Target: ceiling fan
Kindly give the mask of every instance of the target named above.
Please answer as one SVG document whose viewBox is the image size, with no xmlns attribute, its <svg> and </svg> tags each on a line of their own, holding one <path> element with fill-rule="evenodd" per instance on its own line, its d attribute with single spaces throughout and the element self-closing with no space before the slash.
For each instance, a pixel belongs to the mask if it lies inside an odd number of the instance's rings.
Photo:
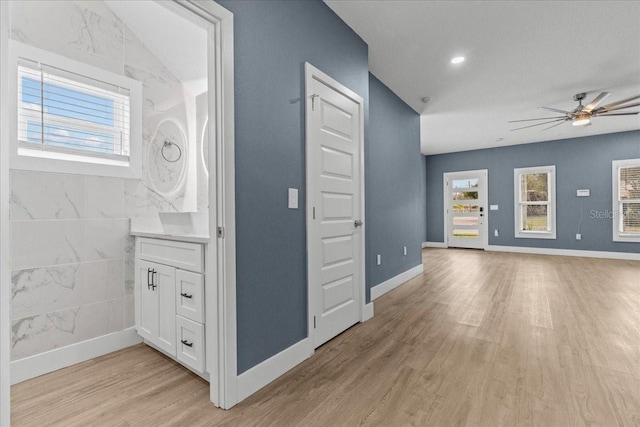
<svg viewBox="0 0 640 427">
<path fill-rule="evenodd" d="M 640 106 L 640 103 L 627 104 L 630 102 L 640 98 L 640 95 L 598 107 L 610 94 L 609 92 L 602 92 L 587 105 L 583 107 L 582 102 L 586 97 L 586 93 L 578 93 L 572 98 L 579 103 L 575 110 L 566 111 L 548 107 L 542 107 L 543 109 L 563 114 L 560 116 L 531 119 L 509 121 L 508 123 L 513 123 L 544 120 L 549 120 L 542 123 L 538 123 L 514 129 L 512 131 L 554 123 L 554 124 L 542 130 L 547 130 L 560 125 L 570 120 L 574 126 L 590 126 L 592 117 L 600 117 L 623 116 L 636 115 L 640 112 L 614 112 L 620 110 Z"/>
</svg>

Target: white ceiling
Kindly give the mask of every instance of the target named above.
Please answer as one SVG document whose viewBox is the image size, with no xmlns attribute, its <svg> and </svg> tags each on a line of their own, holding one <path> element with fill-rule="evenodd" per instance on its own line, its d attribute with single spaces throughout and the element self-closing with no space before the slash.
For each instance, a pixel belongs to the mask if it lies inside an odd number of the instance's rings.
<svg viewBox="0 0 640 427">
<path fill-rule="evenodd" d="M 545 126 L 510 132 L 518 125 L 506 123 L 512 120 L 556 116 L 539 108 L 543 105 L 568 111 L 578 106 L 571 97 L 578 92 L 587 92 L 587 103 L 602 91 L 613 92 L 602 105 L 640 94 L 640 2 L 587 1 L 400 1 L 324 0 L 328 5 L 368 43 L 370 71 L 421 115 L 421 145 L 423 154 L 434 154 L 640 129 L 640 116 L 594 118 L 591 127 L 574 127 L 568 122 L 547 131 L 541 131 Z M 456 55 L 466 56 L 465 62 L 455 67 L 449 60 Z M 420 100 L 426 96 L 432 99 L 426 106 Z"/>
</svg>

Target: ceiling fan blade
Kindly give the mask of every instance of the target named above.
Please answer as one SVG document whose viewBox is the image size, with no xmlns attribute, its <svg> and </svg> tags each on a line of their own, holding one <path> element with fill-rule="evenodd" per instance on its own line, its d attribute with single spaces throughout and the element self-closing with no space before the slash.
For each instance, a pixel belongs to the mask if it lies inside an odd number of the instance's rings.
<svg viewBox="0 0 640 427">
<path fill-rule="evenodd" d="M 571 112 L 557 109 L 548 107 L 542 107 L 540 108 L 545 109 L 547 110 L 561 113 L 566 114 L 571 114 Z"/>
<path fill-rule="evenodd" d="M 640 112 L 629 112 L 625 113 L 620 113 L 602 114 L 597 115 L 594 117 L 598 117 L 617 116 L 623 116 L 638 115 Z"/>
<path fill-rule="evenodd" d="M 629 98 L 611 103 L 603 106 L 598 109 L 610 110 L 611 108 L 640 98 L 640 95 Z"/>
<path fill-rule="evenodd" d="M 602 101 L 607 98 L 610 94 L 609 92 L 602 92 L 590 103 L 587 105 L 582 109 L 583 111 L 590 112 L 596 108 Z"/>
<path fill-rule="evenodd" d="M 508 121 L 508 123 L 525 122 L 527 121 L 544 120 L 554 119 L 565 118 L 565 116 L 556 116 L 554 117 L 538 118 L 534 119 L 530 119 L 518 120 Z"/>
<path fill-rule="evenodd" d="M 565 121 L 569 119 L 567 118 L 563 118 L 559 119 L 553 120 L 547 122 L 534 124 L 532 125 L 527 126 L 514 129 L 510 130 L 513 131 L 528 128 L 557 122 L 560 121 L 564 122 Z"/>
<path fill-rule="evenodd" d="M 552 128 L 563 124 L 564 122 L 565 121 L 558 123 L 544 129 L 542 130 L 545 131 Z"/>
<path fill-rule="evenodd" d="M 607 113 L 611 111 L 615 111 L 624 109 L 629 108 L 640 106 L 640 103 L 633 103 L 635 104 L 624 105 L 612 108 L 607 108 L 601 113 Z M 599 112 L 602 109 L 598 109 Z"/>
</svg>

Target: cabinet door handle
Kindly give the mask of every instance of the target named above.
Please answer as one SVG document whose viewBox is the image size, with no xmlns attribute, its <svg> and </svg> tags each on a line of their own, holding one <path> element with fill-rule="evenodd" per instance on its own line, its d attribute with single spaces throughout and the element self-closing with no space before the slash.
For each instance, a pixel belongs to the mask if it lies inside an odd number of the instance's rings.
<svg viewBox="0 0 640 427">
<path fill-rule="evenodd" d="M 181 340 L 181 343 L 186 346 L 189 347 L 193 347 L 193 343 L 192 342 L 190 343 L 186 340 Z"/>
<path fill-rule="evenodd" d="M 151 289 L 152 284 L 152 280 L 150 276 L 152 271 L 151 268 L 148 268 L 147 282 L 148 288 L 149 289 Z"/>
<path fill-rule="evenodd" d="M 153 269 L 152 272 L 152 280 L 151 284 L 152 290 L 156 291 L 155 290 L 155 288 L 158 286 L 155 283 L 155 281 L 157 273 L 155 269 Z"/>
<path fill-rule="evenodd" d="M 192 294 L 182 293 L 181 292 L 181 296 L 185 298 L 191 299 L 193 296 Z"/>
</svg>

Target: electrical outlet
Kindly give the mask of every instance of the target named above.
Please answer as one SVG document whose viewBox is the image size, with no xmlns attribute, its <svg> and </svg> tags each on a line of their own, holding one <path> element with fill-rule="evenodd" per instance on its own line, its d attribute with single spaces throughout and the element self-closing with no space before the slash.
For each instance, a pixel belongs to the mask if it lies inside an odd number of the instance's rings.
<svg viewBox="0 0 640 427">
<path fill-rule="evenodd" d="M 500 230 L 496 229 L 494 231 L 494 236 L 497 237 L 499 236 L 499 231 Z"/>
<path fill-rule="evenodd" d="M 377 255 L 376 262 L 378 266 L 381 265 L 381 255 Z"/>
<path fill-rule="evenodd" d="M 576 234 L 576 240 L 581 240 L 581 234 L 577 233 L 579 234 Z"/>
<path fill-rule="evenodd" d="M 404 245 L 403 254 L 404 255 L 406 256 L 407 254 L 407 247 L 405 246 Z"/>
</svg>

